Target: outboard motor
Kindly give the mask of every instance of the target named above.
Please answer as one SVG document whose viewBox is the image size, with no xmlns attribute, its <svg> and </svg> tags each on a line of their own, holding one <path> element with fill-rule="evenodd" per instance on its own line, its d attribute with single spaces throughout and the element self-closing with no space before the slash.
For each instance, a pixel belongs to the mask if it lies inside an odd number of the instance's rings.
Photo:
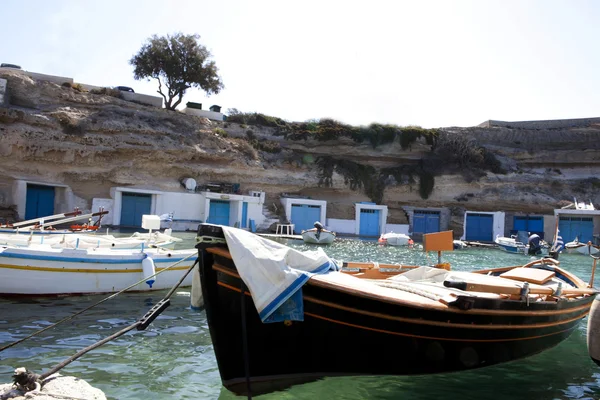
<svg viewBox="0 0 600 400">
<path fill-rule="evenodd" d="M 317 231 L 315 235 L 315 236 L 318 240 L 320 237 L 321 232 L 324 228 L 322 224 L 318 221 L 317 220 L 314 224 L 314 228 L 315 227 Z"/>
<path fill-rule="evenodd" d="M 535 234 L 530 235 L 528 239 L 528 243 L 529 247 L 528 251 L 528 255 L 537 255 L 541 254 L 541 239 L 538 234 L 533 233 Z"/>
<path fill-rule="evenodd" d="M 592 304 L 588 318 L 587 335 L 587 342 L 588 352 L 591 358 L 596 364 L 600 366 L 600 297 L 596 297 Z"/>
</svg>

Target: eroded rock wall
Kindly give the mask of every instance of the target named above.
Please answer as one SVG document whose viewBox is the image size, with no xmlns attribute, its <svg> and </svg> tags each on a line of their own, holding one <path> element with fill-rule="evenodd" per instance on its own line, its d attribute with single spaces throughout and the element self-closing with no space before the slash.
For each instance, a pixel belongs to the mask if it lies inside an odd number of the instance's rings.
<svg viewBox="0 0 600 400">
<path fill-rule="evenodd" d="M 281 193 L 295 193 L 329 201 L 328 218 L 354 218 L 354 202 L 371 200 L 360 187 L 352 189 L 347 176 L 334 171 L 328 186 L 323 185 L 322 170 L 317 161 L 324 156 L 347 160 L 377 169 L 419 165 L 433 149 L 421 139 L 405 150 L 396 142 L 376 147 L 344 138 L 328 141 L 308 140 L 288 140 L 274 128 L 215 122 L 181 113 L 139 105 L 109 96 L 87 93 L 48 82 L 37 81 L 17 72 L 0 72 L 0 78 L 6 79 L 10 103 L 0 109 L 0 206 L 10 207 L 10 180 L 21 179 L 71 186 L 75 196 L 90 205 L 93 197 L 109 197 L 109 189 L 117 185 L 163 190 L 182 190 L 180 180 L 192 176 L 199 184 L 217 181 L 241 184 L 241 190 L 264 190 L 270 202 L 275 202 Z M 424 200 L 419 190 L 419 179 L 387 180 L 382 202 L 390 207 L 388 223 L 408 223 L 402 206 L 447 207 L 456 210 L 551 212 L 562 201 L 574 198 L 600 203 L 598 174 L 600 158 L 597 124 L 582 127 L 551 129 L 513 129 L 505 127 L 441 128 L 440 132 L 467 137 L 497 156 L 504 168 L 503 174 L 477 170 L 475 175 L 451 168 L 436 175 L 433 192 Z M 257 140 L 275 142 L 281 150 L 275 153 L 258 150 L 248 140 L 249 134 Z"/>
</svg>

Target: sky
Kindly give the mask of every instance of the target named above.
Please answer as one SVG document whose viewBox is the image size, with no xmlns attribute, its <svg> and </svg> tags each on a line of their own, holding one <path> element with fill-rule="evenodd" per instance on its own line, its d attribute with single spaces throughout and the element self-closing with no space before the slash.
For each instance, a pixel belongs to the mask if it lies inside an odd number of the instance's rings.
<svg viewBox="0 0 600 400">
<path fill-rule="evenodd" d="M 292 121 L 331 118 L 353 125 L 367 125 L 373 122 L 426 127 L 475 126 L 489 119 L 511 121 L 600 117 L 600 23 L 600 2 L 581 0 L 468 0 L 312 1 L 215 0 L 211 1 L 124 0 L 2 0 L 0 12 L 0 62 L 18 64 L 25 70 L 74 78 L 78 82 L 101 86 L 129 86 L 139 93 L 157 95 L 157 81 L 135 81 L 129 60 L 153 34 L 199 34 L 201 44 L 210 50 L 225 87 L 219 94 L 208 96 L 199 89 L 189 89 L 183 100 L 202 103 L 204 110 L 216 103 L 226 113 L 231 107 L 246 112 L 258 112 Z"/>
</svg>

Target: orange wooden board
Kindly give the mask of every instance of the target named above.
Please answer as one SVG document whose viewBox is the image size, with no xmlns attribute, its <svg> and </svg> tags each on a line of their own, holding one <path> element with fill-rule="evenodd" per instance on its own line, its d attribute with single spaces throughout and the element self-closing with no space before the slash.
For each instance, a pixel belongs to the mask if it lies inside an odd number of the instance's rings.
<svg viewBox="0 0 600 400">
<path fill-rule="evenodd" d="M 532 268 L 515 268 L 500 275 L 501 277 L 526 282 L 537 284 L 543 284 L 547 282 L 555 276 L 555 272 Z"/>
<path fill-rule="evenodd" d="M 454 251 L 453 240 L 453 231 L 449 230 L 451 231 L 447 231 L 425 234 L 423 236 L 423 247 L 424 251 Z"/>
</svg>

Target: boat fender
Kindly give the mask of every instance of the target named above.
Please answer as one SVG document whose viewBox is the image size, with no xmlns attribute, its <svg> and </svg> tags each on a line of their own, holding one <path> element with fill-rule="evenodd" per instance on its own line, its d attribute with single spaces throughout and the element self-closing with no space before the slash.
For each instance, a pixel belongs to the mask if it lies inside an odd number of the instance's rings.
<svg viewBox="0 0 600 400">
<path fill-rule="evenodd" d="M 600 366 L 600 298 L 596 297 L 592 304 L 588 318 L 587 335 L 587 342 L 588 352 L 591 358 L 596 364 Z"/>
<path fill-rule="evenodd" d="M 199 268 L 197 264 L 192 271 L 192 279 L 191 296 L 190 303 L 191 309 L 197 311 L 202 309 L 204 305 L 201 285 Z"/>
<path fill-rule="evenodd" d="M 146 254 L 142 261 L 142 266 L 144 277 L 149 277 L 155 274 L 156 273 L 155 266 L 153 259 L 147 255 Z M 149 286 L 151 289 L 153 284 L 154 284 L 156 280 L 156 276 L 147 279 L 146 282 Z"/>
</svg>

